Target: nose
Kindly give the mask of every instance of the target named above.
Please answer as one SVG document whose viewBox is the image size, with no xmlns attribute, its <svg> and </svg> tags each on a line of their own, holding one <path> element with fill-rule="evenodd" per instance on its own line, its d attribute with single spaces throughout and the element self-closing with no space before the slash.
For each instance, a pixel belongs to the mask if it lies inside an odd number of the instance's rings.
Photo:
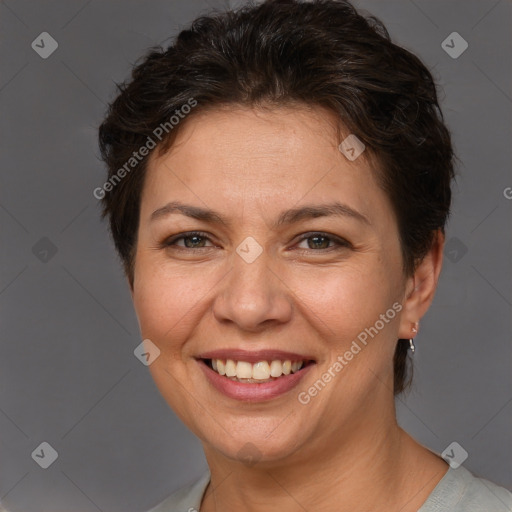
<svg viewBox="0 0 512 512">
<path fill-rule="evenodd" d="M 279 325 L 285 323 L 291 319 L 293 310 L 292 293 L 280 275 L 277 267 L 264 251 L 255 261 L 248 263 L 236 254 L 233 255 L 233 268 L 220 283 L 219 291 L 213 302 L 213 315 L 219 322 L 235 324 L 240 330 L 257 332 L 268 327 L 273 324 Z"/>
</svg>

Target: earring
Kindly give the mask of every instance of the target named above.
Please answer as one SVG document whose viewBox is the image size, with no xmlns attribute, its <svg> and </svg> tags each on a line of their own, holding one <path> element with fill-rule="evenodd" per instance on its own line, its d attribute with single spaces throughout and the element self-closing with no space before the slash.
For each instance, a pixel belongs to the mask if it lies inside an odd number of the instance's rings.
<svg viewBox="0 0 512 512">
<path fill-rule="evenodd" d="M 415 347 L 414 343 L 413 338 L 410 338 L 409 341 L 409 347 L 411 351 L 412 354 L 416 353 L 415 352 Z M 415 322 L 411 330 L 415 334 L 417 334 L 419 325 L 418 326 L 418 322 Z"/>
</svg>

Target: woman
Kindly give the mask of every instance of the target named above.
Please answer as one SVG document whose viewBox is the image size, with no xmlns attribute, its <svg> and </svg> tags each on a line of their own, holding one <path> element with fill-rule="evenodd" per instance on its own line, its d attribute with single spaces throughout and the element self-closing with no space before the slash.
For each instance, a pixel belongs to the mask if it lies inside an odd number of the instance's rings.
<svg viewBox="0 0 512 512">
<path fill-rule="evenodd" d="M 390 42 L 386 29 L 377 19 L 360 15 L 347 1 L 284 1 L 250 5 L 240 10 L 199 18 L 166 49 L 153 50 L 134 70 L 131 81 L 123 85 L 100 129 L 100 145 L 110 176 L 98 192 L 127 275 L 152 377 L 169 405 L 202 442 L 210 470 L 196 484 L 171 496 L 153 511 L 403 511 L 511 511 L 512 495 L 506 490 L 476 477 L 464 468 L 452 469 L 443 458 L 412 439 L 396 422 L 394 396 L 406 389 L 410 378 L 407 363 L 421 319 L 431 304 L 441 269 L 444 229 L 449 211 L 454 160 L 449 131 L 443 123 L 432 76 L 416 56 Z"/>
</svg>

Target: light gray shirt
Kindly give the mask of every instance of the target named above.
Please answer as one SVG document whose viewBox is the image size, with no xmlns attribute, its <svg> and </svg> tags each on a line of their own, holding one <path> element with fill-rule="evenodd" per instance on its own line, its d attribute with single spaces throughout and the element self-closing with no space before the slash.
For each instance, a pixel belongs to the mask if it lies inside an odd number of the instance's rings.
<svg viewBox="0 0 512 512">
<path fill-rule="evenodd" d="M 484 479 L 476 477 L 469 471 L 462 466 L 456 469 L 450 468 L 431 493 L 426 501 L 417 512 L 512 512 L 512 493 L 506 489 Z M 147 512 L 200 512 L 200 505 L 202 498 L 210 479 L 210 472 L 205 472 L 197 482 L 185 488 L 178 490 L 157 506 Z"/>
</svg>

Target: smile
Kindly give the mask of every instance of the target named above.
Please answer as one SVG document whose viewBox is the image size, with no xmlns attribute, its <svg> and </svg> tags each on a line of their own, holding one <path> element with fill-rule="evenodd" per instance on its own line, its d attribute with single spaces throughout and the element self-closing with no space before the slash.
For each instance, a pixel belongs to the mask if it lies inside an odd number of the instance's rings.
<svg viewBox="0 0 512 512">
<path fill-rule="evenodd" d="M 304 377 L 316 363 L 311 357 L 303 355 L 271 350 L 263 351 L 225 350 L 218 350 L 201 355 L 196 359 L 209 384 L 217 391 L 230 398 L 243 401 L 250 402 L 269 400 L 284 394 L 294 388 Z"/>
<path fill-rule="evenodd" d="M 298 371 L 310 361 L 275 360 L 269 361 L 260 361 L 253 364 L 246 361 L 235 361 L 231 359 L 224 360 L 222 359 L 207 359 L 206 364 L 220 375 L 231 379 L 238 382 L 257 383 L 271 382 L 276 379 Z"/>
</svg>

